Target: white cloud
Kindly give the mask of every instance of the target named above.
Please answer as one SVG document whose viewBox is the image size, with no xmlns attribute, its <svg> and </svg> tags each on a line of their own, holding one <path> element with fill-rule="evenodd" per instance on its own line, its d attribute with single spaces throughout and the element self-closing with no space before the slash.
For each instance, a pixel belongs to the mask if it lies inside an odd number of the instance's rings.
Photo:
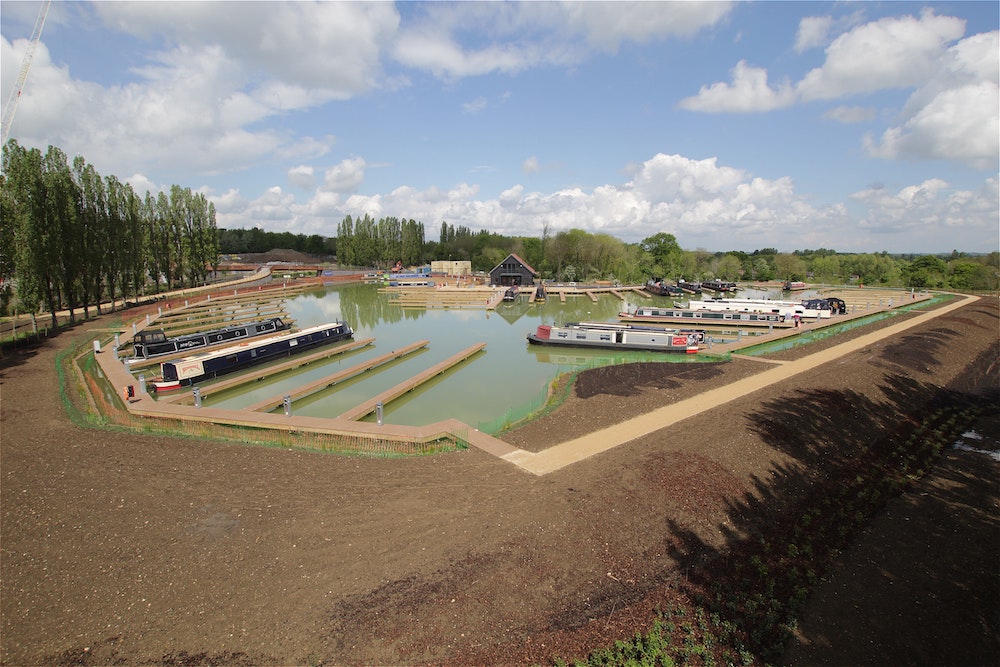
<svg viewBox="0 0 1000 667">
<path fill-rule="evenodd" d="M 870 155 L 888 159 L 943 159 L 961 162 L 978 169 L 995 169 L 1000 155 L 1000 62 L 996 55 L 1000 49 L 999 33 L 995 31 L 969 37 L 949 49 L 942 62 L 908 100 L 897 124 L 885 130 L 879 140 L 867 139 L 865 145 Z"/>
<path fill-rule="evenodd" d="M 915 248 L 927 248 L 937 246 L 936 251 L 940 252 L 955 248 L 965 248 L 969 238 L 985 238 L 988 245 L 975 248 L 984 252 L 997 248 L 998 240 L 997 220 L 1000 213 L 998 182 L 996 177 L 987 179 L 978 191 L 956 190 L 940 179 L 929 179 L 919 184 L 891 191 L 878 187 L 869 188 L 852 194 L 851 198 L 865 206 L 864 216 L 856 223 L 861 233 L 870 233 L 884 237 L 904 234 Z M 939 247 L 943 241 L 948 247 Z M 942 230 L 947 230 L 942 237 Z"/>
<path fill-rule="evenodd" d="M 900 233 L 914 245 L 893 250 L 939 252 L 955 248 L 987 251 L 997 245 L 998 193 L 996 177 L 986 179 L 980 190 L 960 190 L 937 178 L 891 191 L 873 186 L 850 196 L 851 213 L 843 203 L 819 206 L 797 191 L 791 178 L 764 179 L 709 159 L 694 160 L 677 155 L 658 154 L 630 169 L 630 179 L 623 183 L 602 185 L 592 189 L 564 188 L 550 193 L 527 191 L 520 183 L 507 188 L 495 199 L 480 199 L 477 185 L 462 182 L 448 189 L 400 187 L 382 195 L 354 194 L 344 199 L 321 187 L 307 203 L 298 204 L 278 187 L 270 189 L 251 202 L 231 192 L 212 198 L 220 212 L 220 226 L 259 226 L 270 230 L 334 236 L 339 222 L 347 215 L 398 216 L 421 221 L 427 230 L 435 230 L 442 221 L 512 236 L 537 236 L 544 220 L 554 233 L 575 228 L 611 235 L 632 243 L 662 231 L 674 234 L 684 248 L 749 249 L 772 247 L 787 251 L 811 247 L 834 247 L 841 252 L 868 252 L 897 241 Z M 941 247 L 940 228 L 951 230 Z"/>
<path fill-rule="evenodd" d="M 732 82 L 728 84 L 721 82 L 702 87 L 697 95 L 683 99 L 678 103 L 681 108 L 694 111 L 717 112 L 745 112 L 768 111 L 788 107 L 796 101 L 794 92 L 788 82 L 783 82 L 773 90 L 768 83 L 768 75 L 766 69 L 749 66 L 742 60 L 731 70 Z"/>
<path fill-rule="evenodd" d="M 144 198 L 146 193 L 149 192 L 155 196 L 163 188 L 154 183 L 144 175 L 137 173 L 123 180 L 132 186 L 133 191 L 140 197 Z"/>
<path fill-rule="evenodd" d="M 847 124 L 850 123 L 859 123 L 871 121 L 876 117 L 877 113 L 875 109 L 868 107 L 838 106 L 822 114 L 824 118 Z"/>
<path fill-rule="evenodd" d="M 355 191 L 363 181 L 367 164 L 363 158 L 352 158 L 344 160 L 325 172 L 322 190 L 331 192 L 346 193 Z"/>
<path fill-rule="evenodd" d="M 796 38 L 795 50 L 800 53 L 809 49 L 822 46 L 827 43 L 828 35 L 833 25 L 834 21 L 832 17 L 828 16 L 821 16 L 817 17 L 806 17 L 801 20 Z"/>
<path fill-rule="evenodd" d="M 584 35 L 590 43 L 605 50 L 615 51 L 625 41 L 641 43 L 654 39 L 670 36 L 687 36 L 717 24 L 731 12 L 733 2 L 569 2 L 558 5 L 566 13 L 566 25 L 575 32 Z"/>
<path fill-rule="evenodd" d="M 869 155 L 887 159 L 942 159 L 964 163 L 978 169 L 995 169 L 1000 151 L 1000 61 L 997 56 L 1000 46 L 996 31 L 975 35 L 953 44 L 964 33 L 965 23 L 960 19 L 937 15 L 926 9 L 919 17 L 909 16 L 885 18 L 853 28 L 837 37 L 826 50 L 826 60 L 796 84 L 769 85 L 767 70 L 740 61 L 732 71 L 732 82 L 703 85 L 697 95 L 683 99 L 678 105 L 687 110 L 709 112 L 756 112 L 769 111 L 811 101 L 837 99 L 889 89 L 915 88 L 896 124 L 884 130 L 879 140 L 868 136 L 862 143 Z M 801 21 L 797 47 L 816 45 L 832 23 L 821 16 Z M 824 112 L 823 117 L 847 123 L 864 122 L 877 118 L 874 108 L 840 106 Z"/>
<path fill-rule="evenodd" d="M 732 2 L 678 2 L 660 3 L 638 2 L 524 2 L 520 3 L 429 3 L 421 7 L 424 15 L 401 30 L 393 46 L 395 60 L 408 67 L 424 70 L 443 78 L 454 78 L 498 72 L 512 73 L 544 65 L 572 65 L 581 62 L 591 50 L 615 52 L 623 42 L 643 43 L 654 39 L 689 35 L 718 23 L 731 12 Z M 479 48 L 467 47 L 473 36 L 485 36 L 487 45 Z"/>
<path fill-rule="evenodd" d="M 808 101 L 833 99 L 891 88 L 904 88 L 919 85 L 936 69 L 936 64 L 945 54 L 948 43 L 960 38 L 964 31 L 964 22 L 955 18 L 938 16 L 926 10 L 919 19 L 911 16 L 886 18 L 857 27 L 837 37 L 826 50 L 826 59 L 822 66 L 813 69 L 793 87 L 784 81 L 774 89 L 768 84 L 768 70 L 741 61 L 731 70 L 732 82 L 703 85 L 697 95 L 683 99 L 679 106 L 690 110 L 714 112 L 734 112 L 769 111 Z M 803 24 L 811 26 L 804 37 L 801 24 L 799 39 L 809 43 L 818 38 L 817 31 L 825 25 L 821 20 L 808 25 L 804 19 Z"/>
<path fill-rule="evenodd" d="M 538 160 L 534 155 L 522 161 L 521 171 L 528 174 L 537 173 L 542 170 Z"/>
<path fill-rule="evenodd" d="M 291 184 L 301 189 L 307 190 L 312 188 L 315 184 L 315 176 L 313 167 L 305 165 L 299 165 L 288 170 L 288 179 Z"/>
<path fill-rule="evenodd" d="M 168 43 L 193 45 L 197 48 L 216 46 L 230 58 L 241 63 L 258 78 L 285 82 L 289 86 L 318 91 L 327 99 L 342 98 L 367 91 L 376 83 L 380 72 L 381 46 L 398 30 L 399 16 L 392 3 L 361 3 L 341 2 L 319 3 L 295 2 L 286 3 L 228 2 L 179 3 L 167 2 L 99 3 L 92 6 L 106 24 L 120 31 L 146 39 L 161 38 Z"/>
<path fill-rule="evenodd" d="M 838 37 L 826 50 L 826 59 L 823 65 L 810 71 L 796 87 L 799 96 L 803 101 L 829 99 L 886 89 L 911 87 L 924 81 L 946 50 L 948 43 L 960 38 L 964 32 L 964 21 L 955 18 L 938 16 L 929 10 L 922 13 L 919 19 L 911 16 L 886 18 L 860 26 Z"/>
<path fill-rule="evenodd" d="M 474 114 L 479 112 L 486 108 L 487 104 L 485 97 L 480 96 L 473 100 L 462 105 L 463 112 L 469 114 Z"/>
</svg>

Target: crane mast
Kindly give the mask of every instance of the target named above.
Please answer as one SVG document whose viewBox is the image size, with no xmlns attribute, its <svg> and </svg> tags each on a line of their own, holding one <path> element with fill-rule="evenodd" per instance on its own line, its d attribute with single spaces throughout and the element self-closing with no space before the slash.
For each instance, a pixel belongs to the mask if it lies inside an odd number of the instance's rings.
<svg viewBox="0 0 1000 667">
<path fill-rule="evenodd" d="M 2 144 L 6 144 L 16 110 L 28 73 L 36 46 L 39 41 L 51 0 L 43 0 L 28 46 L 25 53 L 17 80 L 4 108 L 2 119 Z"/>
</svg>

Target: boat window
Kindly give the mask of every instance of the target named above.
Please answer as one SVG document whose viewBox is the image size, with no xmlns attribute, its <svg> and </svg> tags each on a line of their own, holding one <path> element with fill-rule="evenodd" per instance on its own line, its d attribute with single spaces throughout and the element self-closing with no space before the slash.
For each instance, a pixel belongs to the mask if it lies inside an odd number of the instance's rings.
<svg viewBox="0 0 1000 667">
<path fill-rule="evenodd" d="M 611 338 L 610 334 L 601 334 L 600 336 L 600 340 L 605 341 L 609 341 L 612 339 Z"/>
</svg>

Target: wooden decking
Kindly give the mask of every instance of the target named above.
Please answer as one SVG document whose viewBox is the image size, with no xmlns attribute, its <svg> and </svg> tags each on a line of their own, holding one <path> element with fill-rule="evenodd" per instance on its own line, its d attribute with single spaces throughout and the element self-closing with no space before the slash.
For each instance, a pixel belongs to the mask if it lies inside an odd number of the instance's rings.
<svg viewBox="0 0 1000 667">
<path fill-rule="evenodd" d="M 402 286 L 380 288 L 380 292 L 388 294 L 393 304 L 406 308 L 455 309 L 480 309 L 493 310 L 502 301 L 505 290 L 501 288 L 480 286 Z"/>
</svg>

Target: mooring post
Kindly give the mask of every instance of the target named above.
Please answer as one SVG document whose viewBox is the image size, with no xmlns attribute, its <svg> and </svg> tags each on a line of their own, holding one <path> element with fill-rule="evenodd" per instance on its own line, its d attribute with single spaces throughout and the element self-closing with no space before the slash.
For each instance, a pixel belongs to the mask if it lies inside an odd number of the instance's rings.
<svg viewBox="0 0 1000 667">
<path fill-rule="evenodd" d="M 141 394 L 147 394 L 147 388 L 145 376 L 146 375 L 140 374 L 138 378 L 139 384 L 139 390 Z"/>
<path fill-rule="evenodd" d="M 383 404 L 381 401 L 376 403 L 376 419 L 379 426 L 383 425 Z"/>
<path fill-rule="evenodd" d="M 202 408 L 202 399 L 200 389 L 199 387 L 194 387 L 192 391 L 194 399 L 194 403 L 196 408 Z"/>
<path fill-rule="evenodd" d="M 283 398 L 283 402 L 284 412 L 285 416 L 291 416 L 291 394 L 286 394 Z"/>
</svg>

